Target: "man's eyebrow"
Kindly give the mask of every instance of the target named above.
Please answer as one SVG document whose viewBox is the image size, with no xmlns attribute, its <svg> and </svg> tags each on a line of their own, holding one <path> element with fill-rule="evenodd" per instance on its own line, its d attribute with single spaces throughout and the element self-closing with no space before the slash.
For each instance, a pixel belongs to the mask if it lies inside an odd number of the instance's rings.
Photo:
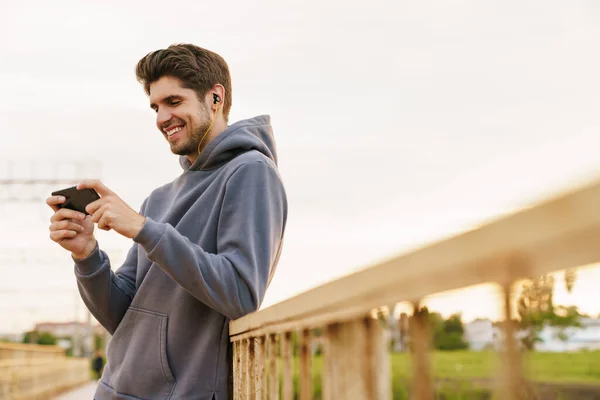
<svg viewBox="0 0 600 400">
<path fill-rule="evenodd" d="M 158 101 L 158 103 L 166 103 L 170 102 L 174 100 L 180 100 L 183 98 L 179 95 L 170 95 Z M 154 103 L 151 103 L 150 106 L 153 109 L 157 107 L 158 106 Z"/>
</svg>

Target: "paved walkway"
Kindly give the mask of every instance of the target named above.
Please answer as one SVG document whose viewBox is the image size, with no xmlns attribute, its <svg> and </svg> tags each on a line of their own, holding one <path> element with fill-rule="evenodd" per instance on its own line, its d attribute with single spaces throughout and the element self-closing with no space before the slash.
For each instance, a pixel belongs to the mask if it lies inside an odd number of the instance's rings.
<svg viewBox="0 0 600 400">
<path fill-rule="evenodd" d="M 93 396 L 95 392 L 97 385 L 96 380 L 79 387 L 74 390 L 69 392 L 53 398 L 52 400 L 93 400 Z"/>
</svg>

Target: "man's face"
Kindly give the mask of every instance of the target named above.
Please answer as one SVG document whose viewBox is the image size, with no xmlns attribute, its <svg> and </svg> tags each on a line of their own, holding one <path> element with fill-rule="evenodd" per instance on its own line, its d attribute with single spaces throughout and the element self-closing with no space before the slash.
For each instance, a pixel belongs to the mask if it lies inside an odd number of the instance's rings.
<svg viewBox="0 0 600 400">
<path fill-rule="evenodd" d="M 186 156 L 195 156 L 201 139 L 204 134 L 210 126 L 210 115 L 206 105 L 199 100 L 194 90 L 182 87 L 181 81 L 177 78 L 169 76 L 165 76 L 150 85 L 150 99 L 151 107 L 157 114 L 156 124 L 158 128 L 169 143 L 174 154 Z"/>
</svg>

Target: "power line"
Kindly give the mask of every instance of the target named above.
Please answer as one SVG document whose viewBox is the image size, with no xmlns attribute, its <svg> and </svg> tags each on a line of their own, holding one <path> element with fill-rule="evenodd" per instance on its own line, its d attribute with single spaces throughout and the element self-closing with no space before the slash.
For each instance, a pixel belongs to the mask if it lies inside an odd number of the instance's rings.
<svg viewBox="0 0 600 400">
<path fill-rule="evenodd" d="M 54 295 L 59 294 L 69 294 L 77 289 L 72 287 L 68 288 L 44 288 L 26 289 L 4 288 L 0 288 L 0 296 L 4 295 L 27 294 L 35 293 L 52 294 Z"/>
<path fill-rule="evenodd" d="M 12 248 L 4 249 L 0 248 L 0 267 L 16 265 L 35 265 L 39 266 L 58 265 L 64 265 L 66 262 L 73 263 L 69 253 L 64 250 L 59 248 L 53 249 L 45 247 L 30 247 L 28 248 Z M 124 257 L 129 249 L 110 247 L 102 247 L 101 250 L 107 253 L 108 256 L 115 259 Z"/>
<path fill-rule="evenodd" d="M 7 203 L 40 202 L 47 198 L 51 192 L 64 186 L 72 186 L 84 179 L 100 177 L 101 165 L 99 161 L 73 161 L 53 160 L 47 161 L 33 160 L 31 161 L 8 161 L 0 162 L 0 203 Z"/>
</svg>

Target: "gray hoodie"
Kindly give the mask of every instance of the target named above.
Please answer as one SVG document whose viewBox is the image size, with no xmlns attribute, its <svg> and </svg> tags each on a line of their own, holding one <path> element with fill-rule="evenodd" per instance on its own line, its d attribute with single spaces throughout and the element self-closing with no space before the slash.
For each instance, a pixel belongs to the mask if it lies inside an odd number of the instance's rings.
<svg viewBox="0 0 600 400">
<path fill-rule="evenodd" d="M 113 336 L 107 351 L 107 362 L 95 395 L 95 400 L 118 399 L 179 399 L 224 400 L 229 398 L 229 382 L 232 359 L 228 322 L 259 309 L 278 262 L 287 218 L 287 198 L 277 167 L 274 139 L 269 116 L 259 116 L 231 125 L 203 149 L 192 166 L 185 156 L 179 159 L 185 172 L 172 182 L 156 189 L 144 201 L 139 212 L 148 218 L 121 267 L 113 274 L 108 256 L 98 248 L 85 260 L 75 262 L 75 273 L 82 298 L 91 312 Z"/>
</svg>

